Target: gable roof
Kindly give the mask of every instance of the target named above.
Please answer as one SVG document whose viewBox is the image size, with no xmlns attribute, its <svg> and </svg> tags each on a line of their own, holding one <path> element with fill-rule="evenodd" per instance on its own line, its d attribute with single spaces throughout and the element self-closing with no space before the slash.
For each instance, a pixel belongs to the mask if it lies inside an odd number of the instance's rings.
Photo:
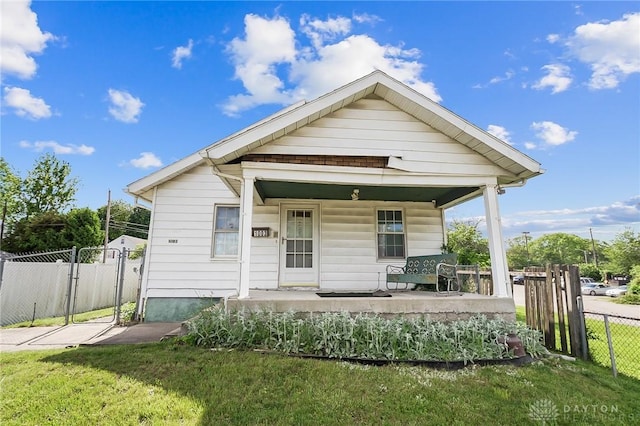
<svg viewBox="0 0 640 426">
<path fill-rule="evenodd" d="M 284 109 L 246 128 L 210 145 L 202 150 L 151 174 L 129 185 L 127 190 L 130 194 L 140 196 L 154 187 L 202 163 L 207 159 L 217 165 L 225 164 L 246 154 L 258 147 L 266 144 L 367 96 L 375 95 L 483 156 L 498 166 L 511 173 L 513 177 L 511 183 L 522 182 L 543 172 L 539 163 L 508 144 L 465 120 L 447 109 L 381 71 L 375 71 L 370 74 L 320 97 L 310 102 L 300 102 Z"/>
</svg>

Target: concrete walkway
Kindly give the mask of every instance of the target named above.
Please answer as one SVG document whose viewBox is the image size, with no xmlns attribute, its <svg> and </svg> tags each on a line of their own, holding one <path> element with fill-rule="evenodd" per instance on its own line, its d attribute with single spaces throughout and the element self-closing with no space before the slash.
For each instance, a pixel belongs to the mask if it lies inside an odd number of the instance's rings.
<svg viewBox="0 0 640 426">
<path fill-rule="evenodd" d="M 144 323 L 127 326 L 117 326 L 112 323 L 88 322 L 87 323 L 71 324 L 65 326 L 17 328 L 0 329 L 0 352 L 10 352 L 26 350 L 34 350 L 68 348 L 84 345 L 135 344 L 156 342 L 169 337 L 179 336 L 184 334 L 181 323 Z"/>
</svg>

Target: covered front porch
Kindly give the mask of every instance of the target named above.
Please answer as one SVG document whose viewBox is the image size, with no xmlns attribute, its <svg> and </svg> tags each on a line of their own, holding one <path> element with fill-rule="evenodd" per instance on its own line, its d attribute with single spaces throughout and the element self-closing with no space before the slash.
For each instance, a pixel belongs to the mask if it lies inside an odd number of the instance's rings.
<svg viewBox="0 0 640 426">
<path fill-rule="evenodd" d="M 231 297 L 225 300 L 226 308 L 232 310 L 264 310 L 276 312 L 284 312 L 291 311 L 302 314 L 330 312 L 348 312 L 354 315 L 361 313 L 380 315 L 386 317 L 420 317 L 425 316 L 433 320 L 446 321 L 464 319 L 479 315 L 483 315 L 489 318 L 501 318 L 511 321 L 515 321 L 515 309 L 513 299 L 509 297 L 496 297 L 473 293 L 465 293 L 443 296 L 433 292 L 419 291 L 388 291 L 389 297 L 320 297 L 317 290 L 298 289 L 294 290 L 249 290 L 249 298 Z"/>
</svg>

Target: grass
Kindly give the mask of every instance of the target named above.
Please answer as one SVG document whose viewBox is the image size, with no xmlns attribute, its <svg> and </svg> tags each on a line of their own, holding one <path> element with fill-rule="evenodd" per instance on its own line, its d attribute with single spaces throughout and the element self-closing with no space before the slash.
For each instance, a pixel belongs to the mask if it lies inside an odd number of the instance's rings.
<svg viewBox="0 0 640 426">
<path fill-rule="evenodd" d="M 623 323 L 617 323 L 610 319 L 609 322 L 611 338 L 614 351 L 617 370 L 623 373 L 636 378 L 640 381 L 640 320 L 633 321 L 636 325 L 631 325 L 632 321 L 629 320 L 627 324 Z M 611 363 L 607 338 L 604 321 L 595 318 L 601 318 L 601 316 L 589 315 L 586 320 L 589 350 L 591 357 L 594 362 L 606 367 L 611 367 Z"/>
<path fill-rule="evenodd" d="M 617 371 L 640 380 L 640 327 L 640 321 L 622 320 L 628 323 L 617 323 L 610 319 L 610 328 L 616 363 Z M 602 366 L 610 368 L 611 363 L 606 333 L 602 316 L 587 314 L 586 322 L 589 351 L 592 361 Z M 516 305 L 516 318 L 518 322 L 526 323 L 525 307 Z M 556 313 L 556 347 L 560 352 L 560 339 L 558 319 Z"/>
<path fill-rule="evenodd" d="M 457 371 L 445 371 L 394 365 L 371 367 L 335 361 L 323 361 L 241 351 L 212 351 L 172 341 L 146 345 L 89 347 L 66 350 L 1 353 L 0 424 L 5 425 L 51 424 L 98 425 L 171 424 L 199 425 L 218 424 L 315 424 L 332 425 L 355 424 L 531 424 L 530 406 L 549 400 L 558 410 L 557 424 L 637 424 L 637 402 L 640 397 L 640 381 L 623 376 L 613 379 L 607 369 L 579 361 L 545 360 L 523 367 L 504 366 L 470 367 Z M 574 413 L 574 407 L 593 407 L 595 403 L 598 408 L 586 408 Z"/>
<path fill-rule="evenodd" d="M 65 321 L 64 315 L 59 317 L 53 317 L 37 319 L 33 321 L 26 321 L 5 326 L 1 328 L 39 327 L 50 326 L 63 326 Z M 73 322 L 84 322 L 100 318 L 110 317 L 114 315 L 114 307 L 108 307 L 102 309 L 90 311 L 73 315 Z"/>
<path fill-rule="evenodd" d="M 15 328 L 34 327 L 57 326 L 63 326 L 65 321 L 64 315 L 59 317 L 53 317 L 37 319 L 33 320 L 7 325 L 0 328 Z M 77 323 L 85 322 L 101 318 L 111 317 L 115 316 L 115 307 L 108 307 L 101 309 L 74 314 L 73 317 L 70 317 L 70 321 Z M 131 317 L 135 308 L 135 303 L 129 302 L 123 304 L 121 308 L 121 318 L 128 321 Z"/>
</svg>

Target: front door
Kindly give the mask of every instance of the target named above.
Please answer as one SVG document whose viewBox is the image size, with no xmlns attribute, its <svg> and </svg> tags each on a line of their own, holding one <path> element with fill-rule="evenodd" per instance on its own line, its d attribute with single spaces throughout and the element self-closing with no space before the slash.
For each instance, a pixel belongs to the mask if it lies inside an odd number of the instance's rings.
<svg viewBox="0 0 640 426">
<path fill-rule="evenodd" d="M 301 286 L 318 287 L 319 262 L 318 225 L 318 206 L 305 206 L 283 205 L 281 211 L 280 272 L 280 286 L 286 287 Z"/>
</svg>

